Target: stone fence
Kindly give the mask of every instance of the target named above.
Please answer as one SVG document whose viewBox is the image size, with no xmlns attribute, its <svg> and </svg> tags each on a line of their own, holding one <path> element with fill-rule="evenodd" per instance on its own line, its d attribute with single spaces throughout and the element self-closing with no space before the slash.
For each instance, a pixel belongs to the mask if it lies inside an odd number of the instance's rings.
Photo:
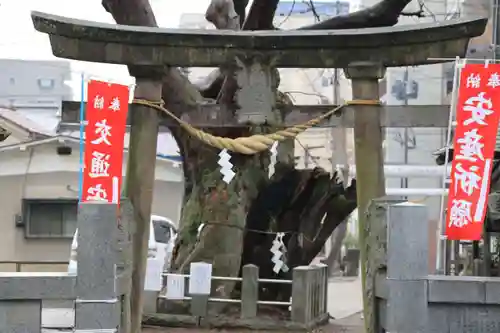
<svg viewBox="0 0 500 333">
<path fill-rule="evenodd" d="M 130 276 L 125 274 L 130 254 L 130 234 L 133 230 L 128 202 L 124 200 L 121 205 L 120 221 L 118 218 L 118 210 L 116 205 L 95 203 L 83 203 L 79 206 L 77 226 L 78 230 L 78 250 L 77 254 L 78 274 L 53 273 L 13 272 L 0 273 L 0 333 L 40 333 L 42 329 L 42 301 L 69 301 L 74 304 L 74 321 L 68 329 L 78 332 L 89 332 L 112 333 L 125 331 L 124 313 L 129 309 L 123 306 L 123 296 L 130 282 Z M 155 313 L 153 318 L 164 322 L 170 320 L 170 325 L 177 326 L 194 322 L 199 327 L 206 323 L 210 326 L 245 327 L 254 329 L 279 328 L 290 330 L 311 328 L 328 321 L 329 316 L 327 310 L 328 280 L 327 265 L 297 266 L 293 272 L 293 280 L 259 279 L 259 268 L 251 264 L 244 267 L 242 278 L 211 277 L 215 279 L 224 279 L 241 282 L 241 299 L 215 299 L 205 295 L 190 295 L 185 299 L 190 302 L 191 316 L 171 316 L 166 319 L 161 314 Z M 292 291 L 292 298 L 291 302 L 263 301 L 258 299 L 259 283 L 289 283 Z M 207 311 L 209 302 L 230 303 L 240 303 L 241 313 L 236 317 L 210 316 Z M 257 314 L 259 305 L 275 305 L 284 307 L 285 311 L 290 307 L 290 315 L 278 320 L 272 320 Z"/>
<path fill-rule="evenodd" d="M 154 324 L 164 326 L 181 326 L 239 328 L 248 328 L 256 330 L 276 329 L 295 330 L 307 330 L 328 322 L 329 316 L 327 311 L 328 279 L 328 266 L 322 264 L 306 266 L 300 266 L 293 269 L 293 280 L 265 279 L 259 279 L 259 268 L 252 264 L 243 266 L 242 277 L 232 277 L 212 276 L 210 280 L 241 282 L 241 294 L 239 299 L 231 298 L 218 298 L 209 295 L 184 293 L 183 298 L 168 299 L 168 292 L 160 297 L 158 312 L 168 312 L 167 313 L 145 314 L 145 323 Z M 290 284 L 292 297 L 289 302 L 279 301 L 259 300 L 259 283 L 272 284 Z M 209 310 L 209 303 L 218 305 L 225 304 L 238 304 L 241 312 L 236 316 L 212 315 Z M 282 307 L 286 314 L 290 308 L 290 314 L 276 319 L 259 312 L 259 307 L 264 305 Z M 169 305 L 173 302 L 179 302 L 189 306 L 189 315 L 176 314 L 168 313 Z M 166 273 L 165 276 L 177 276 L 185 279 L 185 285 L 189 284 L 190 274 L 176 274 Z"/>
<path fill-rule="evenodd" d="M 455 276 L 433 276 L 428 274 L 428 254 L 429 244 L 427 228 L 427 210 L 424 205 L 405 203 L 388 205 L 386 212 L 387 230 L 386 277 L 382 269 L 378 272 L 375 282 L 375 293 L 377 297 L 377 321 L 379 326 L 376 332 L 407 333 L 442 333 L 446 332 L 461 333 L 471 332 L 478 333 L 500 332 L 500 278 Z"/>
<path fill-rule="evenodd" d="M 78 268 L 78 275 L 74 276 L 63 273 L 34 273 L 28 272 L 0 273 L 0 333 L 40 333 L 42 329 L 42 300 L 74 300 L 75 317 L 74 328 L 76 332 L 93 332 L 98 331 L 102 333 L 119 332 L 121 320 L 121 307 L 123 291 L 128 278 L 115 276 L 116 266 L 116 260 L 117 206 L 112 204 L 82 203 L 79 208 L 77 225 L 79 250 L 77 254 Z"/>
</svg>

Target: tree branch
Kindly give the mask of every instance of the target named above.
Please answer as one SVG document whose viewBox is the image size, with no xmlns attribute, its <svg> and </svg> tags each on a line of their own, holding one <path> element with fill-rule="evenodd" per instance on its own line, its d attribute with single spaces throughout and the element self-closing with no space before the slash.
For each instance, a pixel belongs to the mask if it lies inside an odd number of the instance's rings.
<svg viewBox="0 0 500 333">
<path fill-rule="evenodd" d="M 248 17 L 246 18 L 242 28 L 244 30 L 263 30 L 272 29 L 274 16 L 279 0 L 254 0 L 251 7 Z M 232 102 L 234 94 L 237 88 L 236 80 L 232 77 L 230 72 L 228 76 L 227 73 L 224 79 L 219 93 L 217 97 L 217 101 L 225 104 L 229 104 Z M 217 84 L 217 81 L 213 82 Z"/>
<path fill-rule="evenodd" d="M 240 22 L 240 27 L 242 27 L 246 18 L 246 8 L 248 4 L 249 0 L 233 0 L 234 6 L 234 8 L 239 18 Z"/>
<path fill-rule="evenodd" d="M 421 18 L 421 17 L 425 17 L 424 5 L 425 5 L 423 1 L 420 1 L 419 4 L 419 9 L 415 11 L 409 12 L 405 12 L 403 11 L 399 14 L 402 16 L 415 16 Z"/>
<path fill-rule="evenodd" d="M 203 101 L 203 97 L 195 86 L 191 84 L 187 78 L 177 68 L 169 67 L 165 67 L 163 75 L 163 98 L 165 105 L 169 110 L 177 115 L 181 115 L 186 106 L 191 106 L 199 102 Z M 117 24 L 154 27 L 158 26 L 152 9 L 148 0 L 102 0 L 102 4 L 105 10 L 111 14 Z M 132 75 L 138 69 L 128 65 L 129 71 Z"/>
<path fill-rule="evenodd" d="M 273 30 L 273 21 L 278 4 L 280 0 L 254 0 L 248 15 L 242 27 L 243 30 Z"/>
<path fill-rule="evenodd" d="M 329 19 L 315 24 L 302 27 L 298 30 L 313 30 L 354 29 L 376 27 L 394 26 L 398 21 L 398 19 L 404 9 L 412 0 L 382 0 L 382 1 L 370 7 L 350 14 L 338 16 Z"/>
<path fill-rule="evenodd" d="M 207 9 L 205 15 L 206 20 L 212 23 L 219 30 L 235 30 L 235 31 L 240 29 L 240 20 L 234 6 L 233 0 L 212 0 Z"/>
<path fill-rule="evenodd" d="M 400 15 L 406 16 L 410 15 L 421 17 L 425 16 L 422 11 L 404 14 L 403 10 L 412 0 L 383 0 L 373 6 L 351 14 L 339 16 L 311 25 L 300 28 L 299 30 L 351 29 L 390 26 L 397 24 Z M 279 0 L 255 0 L 243 25 L 241 30 L 267 30 L 274 29 L 273 24 L 274 17 Z M 220 101 L 227 101 L 231 99 L 231 93 L 234 89 L 233 85 L 225 83 L 221 77 L 212 76 L 211 84 L 205 86 L 201 92 L 205 97 L 210 98 L 216 97 L 215 92 L 220 90 Z M 233 0 L 235 4 L 234 8 L 239 15 L 243 15 L 242 6 L 247 4 L 248 0 Z"/>
<path fill-rule="evenodd" d="M 162 98 L 165 103 L 165 107 L 175 114 L 179 116 L 189 107 L 203 101 L 204 99 L 199 90 L 183 75 L 179 69 L 172 67 L 166 67 L 161 71 L 163 84 L 162 93 Z M 149 0 L 102 0 L 102 5 L 107 12 L 110 13 L 117 24 L 140 26 L 157 27 L 157 21 L 150 5 Z M 173 126 L 169 129 L 176 140 L 180 150 L 182 157 L 186 148 L 186 134 L 177 126 Z M 189 192 L 189 187 L 192 182 L 192 177 L 183 162 L 183 169 L 186 181 L 186 192 Z M 128 70 L 132 76 L 141 69 L 132 66 L 128 66 Z"/>
<path fill-rule="evenodd" d="M 413 16 L 421 18 L 426 17 L 425 13 L 422 8 L 420 10 L 409 12 L 401 12 L 400 15 L 403 16 Z"/>
</svg>

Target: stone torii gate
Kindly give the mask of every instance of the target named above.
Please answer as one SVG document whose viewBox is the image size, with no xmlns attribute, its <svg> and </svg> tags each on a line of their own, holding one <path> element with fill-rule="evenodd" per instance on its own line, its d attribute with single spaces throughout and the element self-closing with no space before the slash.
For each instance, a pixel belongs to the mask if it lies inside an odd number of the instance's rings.
<svg viewBox="0 0 500 333">
<path fill-rule="evenodd" d="M 194 106 L 188 117 L 191 125 L 234 126 L 245 124 L 275 124 L 276 103 L 273 98 L 273 68 L 341 68 L 352 81 L 353 99 L 364 103 L 356 103 L 343 109 L 346 118 L 351 119 L 354 129 L 360 228 L 360 242 L 367 245 L 362 251 L 362 262 L 376 254 L 377 248 L 365 243 L 372 227 L 366 224 L 365 210 L 371 200 L 385 195 L 385 185 L 382 148 L 382 120 L 385 111 L 384 125 L 391 123 L 387 116 L 392 113 L 390 109 L 373 102 L 379 100 L 378 80 L 383 78 L 387 67 L 414 66 L 440 62 L 432 59 L 446 59 L 465 56 L 470 38 L 480 36 L 484 31 L 488 19 L 467 19 L 425 24 L 353 30 L 287 31 L 236 31 L 181 30 L 126 26 L 77 20 L 33 11 L 32 18 L 36 29 L 49 35 L 53 53 L 56 57 L 93 62 L 128 65 L 137 81 L 153 88 L 161 87 L 161 74 L 164 66 L 183 67 L 211 67 L 228 66 L 235 71 L 239 90 L 236 95 L 236 124 L 218 117 L 218 112 L 208 112 L 205 107 Z M 132 135 L 137 137 L 136 143 L 130 147 L 130 154 L 137 158 L 130 163 L 153 164 L 159 122 L 147 106 L 135 106 L 134 114 L 142 113 L 142 117 L 134 117 Z M 141 172 L 131 172 L 127 181 L 137 193 L 131 200 L 142 217 L 150 215 L 151 196 L 155 167 L 140 167 Z M 363 269 L 368 273 L 364 283 L 365 305 L 372 305 L 375 297 L 372 292 L 374 265 L 385 265 L 385 259 L 381 263 L 369 261 Z M 135 98 L 159 101 L 161 97 L 161 89 L 137 90 Z M 413 126 L 418 120 L 418 114 L 412 113 L 413 123 L 399 125 Z M 373 314 L 367 314 L 367 322 L 373 322 Z M 222 106 L 212 105 L 207 107 L 216 111 Z M 141 243 L 148 240 L 137 238 Z"/>
</svg>

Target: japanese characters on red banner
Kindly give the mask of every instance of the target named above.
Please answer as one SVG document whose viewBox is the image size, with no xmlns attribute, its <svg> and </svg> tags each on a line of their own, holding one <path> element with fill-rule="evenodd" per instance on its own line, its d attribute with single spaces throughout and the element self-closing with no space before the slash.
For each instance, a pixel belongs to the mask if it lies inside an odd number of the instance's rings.
<svg viewBox="0 0 500 333">
<path fill-rule="evenodd" d="M 449 190 L 446 231 L 446 235 L 449 240 L 480 240 L 483 229 L 483 222 L 486 214 L 492 164 L 500 112 L 500 65 L 468 64 L 462 69 L 457 107 L 456 126 L 454 142 L 454 155 L 451 172 L 451 182 Z"/>
<path fill-rule="evenodd" d="M 129 86 L 90 80 L 88 86 L 86 116 L 87 124 L 85 131 L 84 165 L 83 172 L 82 201 L 103 201 L 111 203 L 119 203 L 122 174 L 124 139 L 128 107 L 129 93 Z"/>
</svg>

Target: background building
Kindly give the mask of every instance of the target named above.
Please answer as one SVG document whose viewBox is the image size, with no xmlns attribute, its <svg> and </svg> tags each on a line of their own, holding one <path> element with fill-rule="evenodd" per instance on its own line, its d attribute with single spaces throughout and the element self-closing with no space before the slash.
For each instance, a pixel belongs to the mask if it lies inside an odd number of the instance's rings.
<svg viewBox="0 0 500 333">
<path fill-rule="evenodd" d="M 12 134 L 0 143 L 0 188 L 3 195 L 0 204 L 0 271 L 13 269 L 12 265 L 2 265 L 1 261 L 14 260 L 21 261 L 68 260 L 71 240 L 76 226 L 76 217 L 79 188 L 80 143 L 78 110 L 81 101 L 72 102 L 74 93 L 67 83 L 72 74 L 68 61 L 33 61 L 0 59 L 0 132 L 6 131 Z M 158 137 L 158 154 L 155 174 L 156 178 L 152 213 L 167 217 L 176 223 L 179 219 L 184 186 L 177 144 L 169 132 L 164 130 Z M 128 149 L 128 132 L 125 137 L 124 164 L 123 171 L 125 174 Z M 58 267 L 30 267 L 36 270 L 67 269 L 63 265 Z"/>
</svg>

